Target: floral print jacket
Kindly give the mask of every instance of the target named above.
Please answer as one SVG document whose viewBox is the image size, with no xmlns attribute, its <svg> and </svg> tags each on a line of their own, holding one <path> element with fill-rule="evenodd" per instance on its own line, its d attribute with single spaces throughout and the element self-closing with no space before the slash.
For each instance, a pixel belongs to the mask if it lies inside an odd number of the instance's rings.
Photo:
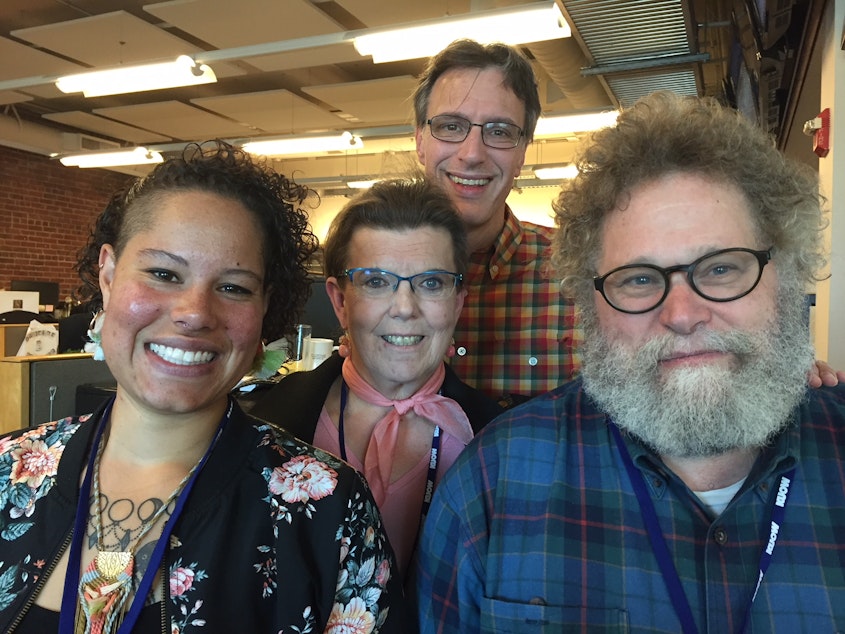
<svg viewBox="0 0 845 634">
<path fill-rule="evenodd" d="M 247 415 L 235 403 L 233 414 L 197 481 L 171 538 L 163 569 L 169 574 L 169 594 L 162 623 L 162 634 L 190 634 L 242 632 L 275 634 L 396 632 L 401 629 L 402 592 L 397 582 L 392 552 L 384 534 L 379 513 L 363 478 L 338 458 L 302 442 L 281 429 Z M 32 603 L 44 580 L 69 544 L 78 496 L 78 484 L 100 412 L 90 416 L 67 418 L 0 437 L 0 631 L 12 632 Z"/>
</svg>

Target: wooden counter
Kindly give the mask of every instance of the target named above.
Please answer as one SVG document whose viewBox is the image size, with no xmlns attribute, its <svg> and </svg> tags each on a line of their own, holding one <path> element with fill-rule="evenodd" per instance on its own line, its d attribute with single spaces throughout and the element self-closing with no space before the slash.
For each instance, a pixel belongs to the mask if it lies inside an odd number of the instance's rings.
<svg viewBox="0 0 845 634">
<path fill-rule="evenodd" d="M 75 414 L 76 389 L 79 385 L 113 383 L 114 379 L 105 362 L 94 361 L 91 354 L 80 353 L 42 356 L 6 357 L 0 359 L 0 432 L 4 433 L 13 430 Z"/>
</svg>

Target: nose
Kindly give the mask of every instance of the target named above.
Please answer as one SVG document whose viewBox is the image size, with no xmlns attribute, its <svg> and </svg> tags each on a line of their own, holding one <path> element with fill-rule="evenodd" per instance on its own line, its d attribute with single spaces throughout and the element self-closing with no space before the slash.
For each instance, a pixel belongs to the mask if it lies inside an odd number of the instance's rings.
<svg viewBox="0 0 845 634">
<path fill-rule="evenodd" d="M 670 329 L 680 334 L 691 334 L 699 325 L 709 322 L 712 314 L 709 301 L 697 294 L 690 285 L 684 272 L 678 271 L 670 274 L 669 291 L 663 303 L 658 307 L 660 323 Z"/>
<path fill-rule="evenodd" d="M 171 310 L 172 321 L 185 330 L 192 331 L 201 330 L 213 326 L 215 318 L 215 300 L 213 290 L 195 287 L 186 287 L 178 294 L 178 298 Z"/>
<path fill-rule="evenodd" d="M 483 143 L 482 136 L 482 128 L 478 126 L 473 125 L 470 129 L 468 136 L 460 144 L 458 151 L 458 157 L 468 162 L 478 162 L 483 159 L 486 152 L 486 147 Z"/>
<path fill-rule="evenodd" d="M 415 315 L 418 309 L 417 298 L 408 279 L 400 281 L 396 290 L 392 295 L 390 308 L 389 312 L 390 316 L 406 319 Z"/>
</svg>

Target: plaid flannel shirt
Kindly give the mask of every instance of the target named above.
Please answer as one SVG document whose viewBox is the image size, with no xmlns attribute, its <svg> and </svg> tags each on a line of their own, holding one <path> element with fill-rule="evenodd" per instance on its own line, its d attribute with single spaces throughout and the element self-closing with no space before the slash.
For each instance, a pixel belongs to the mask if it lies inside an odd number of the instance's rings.
<svg viewBox="0 0 845 634">
<path fill-rule="evenodd" d="M 680 624 L 645 530 L 639 504 L 604 415 L 594 408 L 578 380 L 502 414 L 473 440 L 437 488 L 420 544 L 419 600 L 423 633 L 608 631 L 652 633 L 681 632 Z M 760 456 L 741 489 L 717 518 L 713 519 L 690 490 L 655 457 L 628 437 L 625 441 L 637 469 L 643 473 L 663 534 L 700 633 L 740 632 L 758 577 L 758 563 L 769 538 L 771 511 L 781 473 L 796 468 L 772 560 L 751 608 L 746 633 L 845 632 L 845 386 L 811 390 L 793 415 L 792 424 Z"/>
<path fill-rule="evenodd" d="M 582 337 L 576 326 L 574 303 L 561 296 L 559 282 L 549 273 L 548 250 L 555 229 L 529 223 L 521 223 L 508 208 L 504 228 L 490 252 L 473 253 L 464 285 L 468 292 L 454 335 L 457 353 L 451 360 L 452 367 L 462 380 L 506 405 L 511 401 L 544 393 L 573 377 L 580 364 L 575 348 Z"/>
</svg>

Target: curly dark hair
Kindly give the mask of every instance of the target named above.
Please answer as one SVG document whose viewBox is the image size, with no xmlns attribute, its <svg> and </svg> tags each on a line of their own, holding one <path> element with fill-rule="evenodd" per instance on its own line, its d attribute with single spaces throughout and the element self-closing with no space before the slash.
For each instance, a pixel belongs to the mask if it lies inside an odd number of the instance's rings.
<svg viewBox="0 0 845 634">
<path fill-rule="evenodd" d="M 188 144 L 180 157 L 169 159 L 155 167 L 148 175 L 133 182 L 124 189 L 115 193 L 92 227 L 87 244 L 80 250 L 75 268 L 83 282 L 75 295 L 95 310 L 103 306 L 99 283 L 99 254 L 103 244 L 112 244 L 118 259 L 130 238 L 147 227 L 151 216 L 148 212 L 166 195 L 179 191 L 198 191 L 216 194 L 238 202 L 253 215 L 263 237 L 262 248 L 265 272 L 265 291 L 270 292 L 268 307 L 262 326 L 262 336 L 267 340 L 273 340 L 292 332 L 310 292 L 307 263 L 319 246 L 309 224 L 307 213 L 300 207 L 313 191 L 288 179 L 240 149 L 220 140 Z"/>
</svg>

